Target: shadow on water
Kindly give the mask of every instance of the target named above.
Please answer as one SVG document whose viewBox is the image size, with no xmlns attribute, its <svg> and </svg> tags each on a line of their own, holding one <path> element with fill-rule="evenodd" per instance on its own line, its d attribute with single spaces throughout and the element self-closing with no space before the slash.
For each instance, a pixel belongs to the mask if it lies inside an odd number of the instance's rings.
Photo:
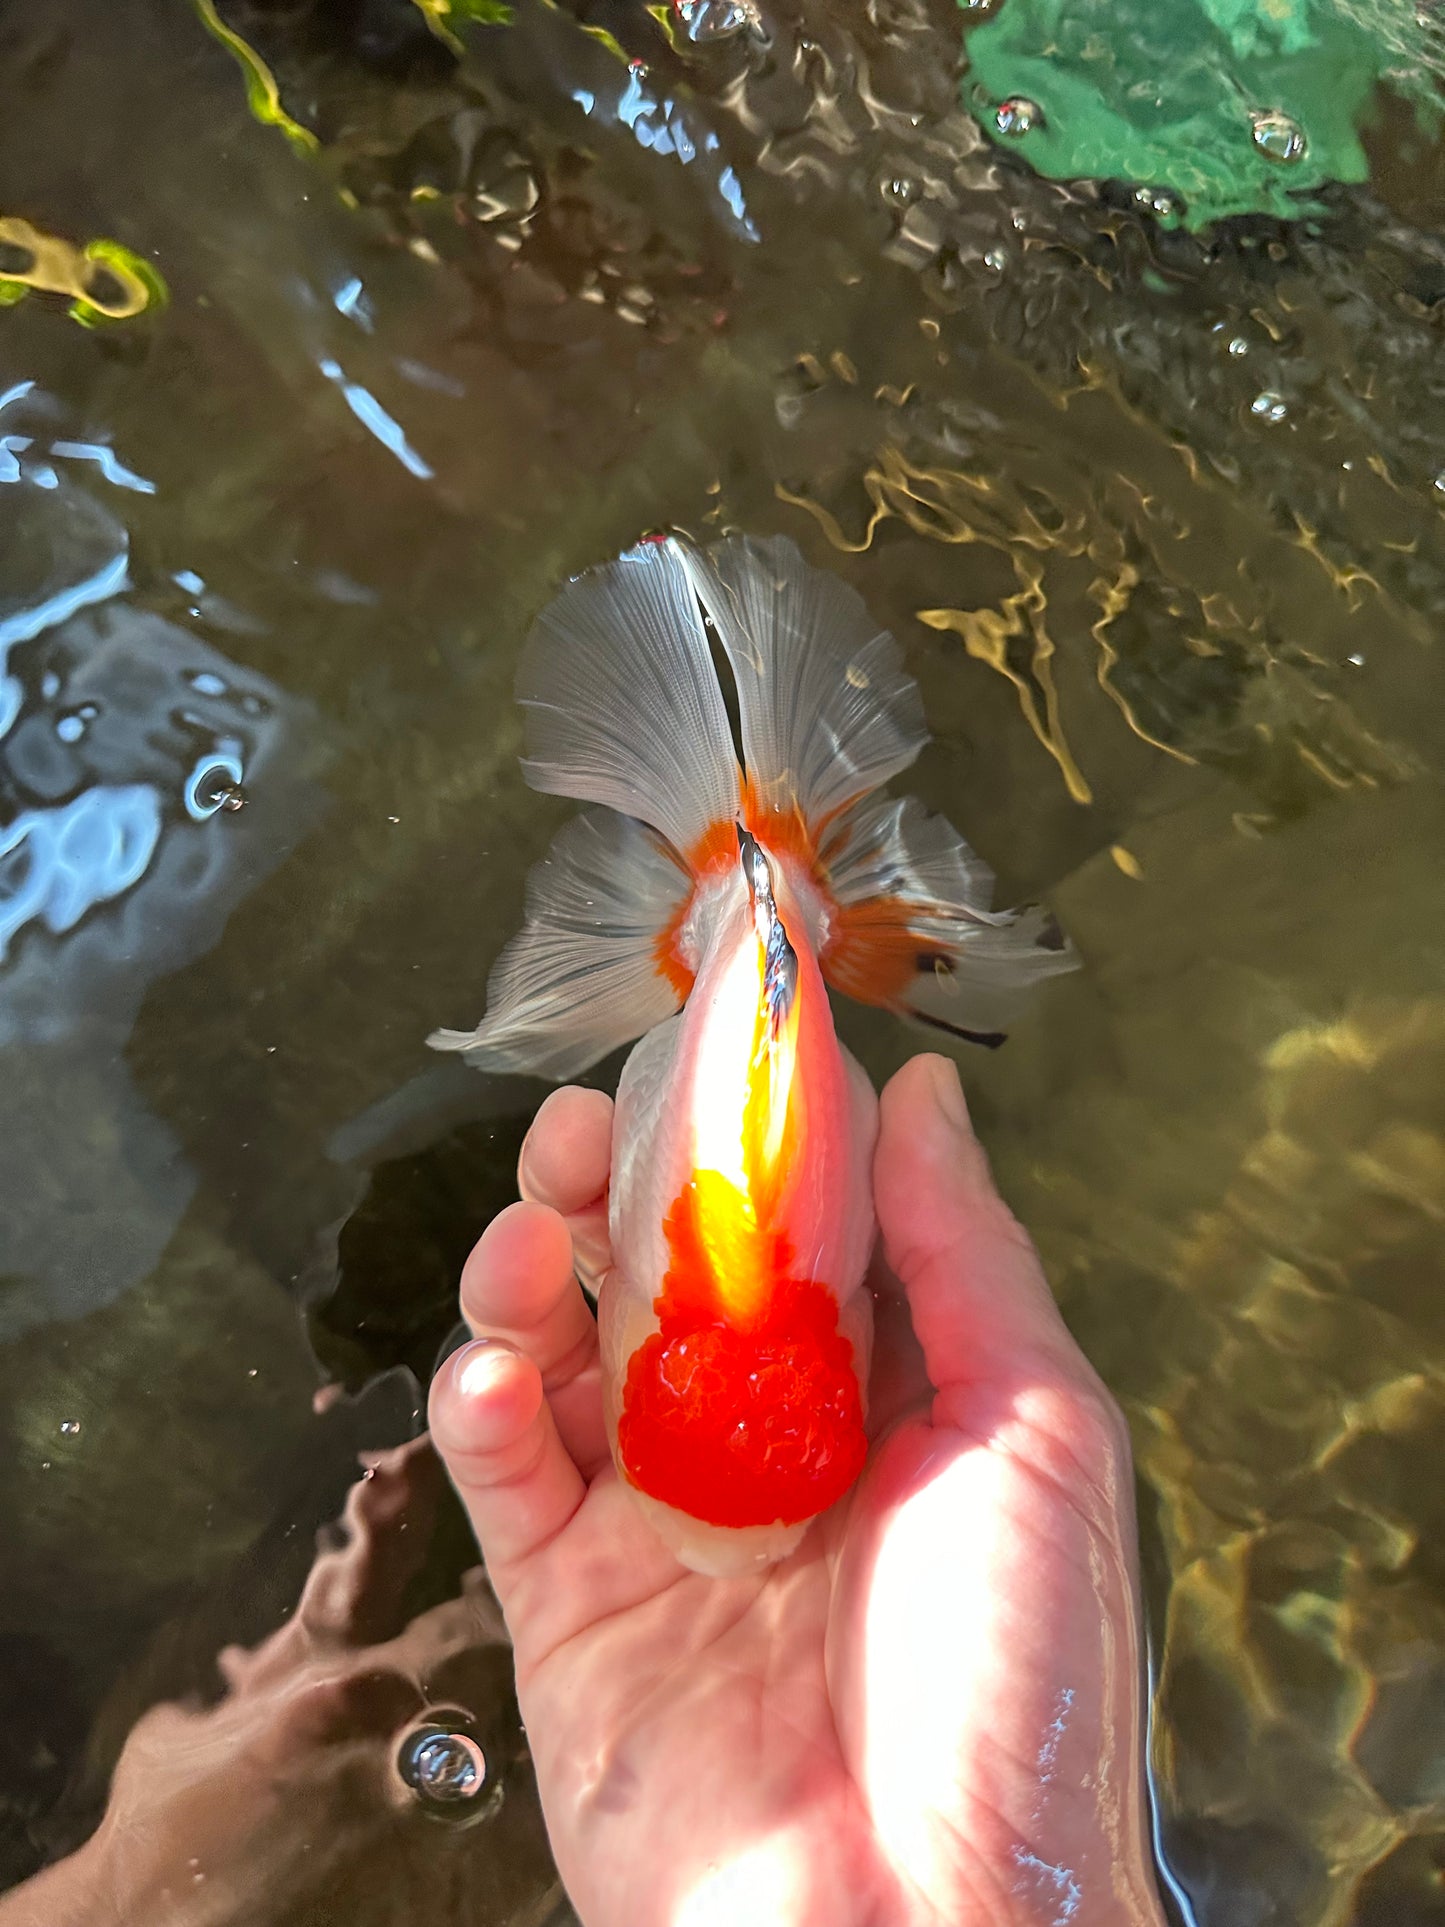
<svg viewBox="0 0 1445 1927">
<path fill-rule="evenodd" d="M 129 1733 L 114 1797 L 143 1801 L 193 1744 L 272 1744 L 266 1681 L 325 1676 L 293 1833 L 268 1848 L 266 1920 L 546 1922 L 561 1904 L 546 1860 L 496 1621 L 417 1433 L 419 1390 L 453 1323 L 455 1274 L 474 1230 L 511 1195 L 517 1143 L 541 1090 L 430 1060 L 426 1032 L 478 1016 L 487 967 L 518 916 L 521 878 L 562 813 L 521 786 L 510 675 L 525 625 L 559 580 L 659 524 L 784 530 L 853 582 L 904 643 L 936 731 L 919 782 L 1000 871 L 1002 900 L 1048 895 L 1087 963 L 1041 998 L 1004 1053 L 964 1065 L 1000 1182 L 1039 1240 L 1071 1324 L 1128 1409 L 1139 1463 L 1156 1671 L 1154 1762 L 1163 1850 L 1199 1927 L 1421 1927 L 1442 1917 L 1445 1574 L 1441 1572 L 1442 1324 L 1441 672 L 1433 638 L 1445 600 L 1445 264 L 1438 150 L 1387 100 L 1365 132 L 1373 185 L 1324 189 L 1309 215 L 1171 232 L 1123 186 L 1061 186 L 986 140 L 962 107 L 958 11 L 938 0 L 837 7 L 694 0 L 665 21 L 622 4 L 489 10 L 380 0 L 11 3 L 4 13 L 0 268 L 0 387 L 0 1526 L 0 1880 L 16 1884 L 86 1836 Z M 434 1825 L 394 1760 L 468 1774 L 415 1730 L 439 1711 L 486 1755 L 477 1825 Z M 881 1078 L 917 1041 L 857 1010 L 839 1013 L 846 1038 Z M 371 1677 L 365 1652 L 409 1640 L 432 1702 Z M 313 1536 L 347 1502 L 349 1530 L 313 1564 Z M 327 1588 L 342 1617 L 291 1611 Z"/>
</svg>

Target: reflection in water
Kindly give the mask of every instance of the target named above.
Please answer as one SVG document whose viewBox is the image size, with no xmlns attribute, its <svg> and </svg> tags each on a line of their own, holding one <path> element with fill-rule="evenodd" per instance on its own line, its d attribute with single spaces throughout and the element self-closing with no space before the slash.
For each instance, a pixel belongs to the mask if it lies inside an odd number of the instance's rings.
<svg viewBox="0 0 1445 1927">
<path fill-rule="evenodd" d="M 145 874 L 161 834 L 159 794 L 146 786 L 113 786 L 90 790 L 58 808 L 21 813 L 0 835 L 0 886 L 7 903 L 0 921 L 0 962 L 13 935 L 32 920 L 40 920 L 53 935 L 67 932 L 96 904 L 125 893 Z M 67 716 L 55 725 L 58 739 L 69 744 L 78 737 L 62 732 Z M 84 724 L 83 712 L 75 711 L 72 720 Z"/>
<path fill-rule="evenodd" d="M 166 301 L 166 286 L 152 265 L 114 241 L 97 239 L 80 248 L 44 232 L 19 217 L 0 215 L 0 307 L 12 306 L 31 290 L 71 297 L 68 315 L 88 327 L 116 321 L 127 321 Z"/>
<path fill-rule="evenodd" d="M 560 581 L 660 524 L 786 532 L 848 578 L 901 639 L 939 733 L 919 777 L 1022 898 L 1049 895 L 1085 955 L 996 1058 L 964 1065 L 996 1170 L 1044 1248 L 1069 1318 L 1129 1409 L 1139 1450 L 1156 1664 L 1160 1838 L 1201 1927 L 1424 1927 L 1440 1918 L 1441 1454 L 1439 899 L 1441 492 L 1439 156 L 1385 98 L 1362 138 L 1372 184 L 1321 189 L 1315 216 L 1200 229 L 1166 173 L 1063 188 L 1026 164 L 1063 127 L 1051 82 L 998 77 L 1013 135 L 974 118 L 961 93 L 959 14 L 911 1 L 570 9 L 521 0 L 511 25 L 468 25 L 474 7 L 237 0 L 74 2 L 63 41 L 45 0 L 10 0 L 4 44 L 16 78 L 0 135 L 8 201 L 46 235 L 116 234 L 177 291 L 163 313 L 88 334 L 39 294 L 0 314 L 0 912 L 8 930 L 0 978 L 0 1376 L 3 1700 L 43 1734 L 50 1765 L 0 1742 L 0 1880 L 60 1852 L 64 1789 L 102 1773 L 143 1704 L 186 1690 L 173 1649 L 204 1598 L 316 1515 L 297 1483 L 349 1408 L 312 1413 L 316 1368 L 354 1393 L 394 1365 L 424 1378 L 455 1316 L 455 1268 L 479 1221 L 512 1195 L 514 1150 L 540 1087 L 439 1074 L 421 1044 L 436 1010 L 473 1005 L 551 821 L 517 776 L 509 687 L 519 638 Z M 444 1821 L 389 1871 L 373 1789 L 326 1810 L 372 1874 L 331 1919 L 379 1920 L 425 1889 Z M 1239 150 L 1286 203 L 1323 151 L 1310 115 L 1297 158 L 1275 92 L 1239 103 Z M 470 1741 L 493 1768 L 486 1708 L 439 1689 L 396 1740 L 462 1785 Z M 1337 0 L 1400 61 L 1438 32 L 1416 12 Z M 881 1077 L 915 1040 L 852 1012 L 847 1039 Z M 456 1833 L 502 1878 L 511 1788 L 494 1823 Z M 551 1875 L 521 1854 L 514 1912 L 547 1904 Z M 324 740 L 331 810 L 309 784 Z M 286 1616 L 272 1594 L 248 1641 Z"/>
<path fill-rule="evenodd" d="M 511 1696 L 510 1654 L 499 1613 L 479 1569 L 464 1575 L 459 1596 L 417 1608 L 416 1600 L 446 1481 L 425 1438 L 369 1457 L 361 1480 L 351 1488 L 339 1532 L 328 1533 L 285 1625 L 250 1651 L 233 1643 L 208 1656 L 222 1688 L 204 1703 L 155 1705 L 130 1729 L 115 1766 L 105 1813 L 86 1848 L 0 1900 L 0 1927 L 56 1927 L 99 1907 L 128 1922 L 286 1927 L 325 1918 L 467 1926 L 481 1918 L 515 1927 L 560 1927 L 572 1918 L 548 1869 L 545 1836 Z"/>
<path fill-rule="evenodd" d="M 54 406 L 27 381 L 4 395 L 12 461 L 0 558 L 0 1046 L 30 1045 L 27 1062 L 0 1085 L 0 1122 L 15 1199 L 0 1220 L 0 1275 L 16 1281 L 0 1300 L 0 1331 L 102 1304 L 145 1274 L 191 1191 L 192 1180 L 163 1127 L 140 1107 L 122 1065 L 111 1060 L 149 979 L 208 944 L 257 870 L 271 820 L 252 833 L 229 818 L 252 786 L 275 802 L 300 800 L 282 747 L 301 711 L 271 683 L 237 667 L 198 637 L 131 606 L 131 543 L 124 524 L 73 479 L 68 465 L 93 466 L 119 490 L 153 494 L 109 449 L 41 433 Z M 95 1104 L 99 1082 L 125 1127 L 103 1163 L 73 1128 L 77 1078 Z M 52 1215 L 57 1192 L 74 1203 L 58 1224 Z M 98 1191 L 116 1211 L 86 1209 Z M 126 1199 L 136 1174 L 146 1201 Z"/>
<path fill-rule="evenodd" d="M 1409 1468 L 1437 1463 L 1445 1443 L 1445 1388 L 1406 1320 L 1421 1279 L 1439 1280 L 1439 1226 L 1445 1218 L 1445 1135 L 1438 1127 L 1438 1092 L 1445 1087 L 1445 1005 L 1435 999 L 1391 1007 L 1358 1005 L 1343 1020 L 1287 1029 L 1263 1053 L 1262 1123 L 1216 1207 L 1181 1235 L 1176 1262 L 1181 1289 L 1228 1311 L 1215 1353 L 1203 1370 L 1170 1373 L 1137 1415 L 1141 1471 L 1165 1497 L 1159 1522 L 1175 1579 L 1164 1636 L 1163 1708 L 1182 1713 L 1206 1686 L 1196 1648 L 1243 1654 L 1248 1672 L 1215 1688 L 1260 1730 L 1251 1805 L 1301 1817 L 1352 1863 L 1387 1865 L 1445 1792 L 1425 1707 L 1440 1696 L 1445 1615 L 1430 1597 L 1427 1571 L 1442 1520 L 1438 1497 L 1420 1489 Z M 1238 1799 L 1217 1761 L 1189 1757 L 1174 1741 L 1165 1747 L 1160 1767 L 1191 1804 L 1228 1810 Z M 1230 1463 L 1221 1456 L 1220 1419 L 1239 1399 L 1234 1387 L 1250 1388 L 1256 1463 Z M 1314 1735 L 1309 1776 L 1272 1753 L 1299 1721 Z M 1349 1920 L 1348 1896 L 1330 1896 L 1328 1869 L 1314 1870 L 1322 1918 Z"/>
<path fill-rule="evenodd" d="M 328 357 L 319 362 L 320 371 L 325 378 L 336 383 L 353 414 L 397 459 L 408 472 L 421 480 L 430 480 L 434 472 L 409 444 L 400 425 L 382 406 L 370 392 L 359 384 L 347 380 L 339 363 Z M 337 300 L 338 309 L 344 313 L 354 313 L 355 309 Z"/>
</svg>

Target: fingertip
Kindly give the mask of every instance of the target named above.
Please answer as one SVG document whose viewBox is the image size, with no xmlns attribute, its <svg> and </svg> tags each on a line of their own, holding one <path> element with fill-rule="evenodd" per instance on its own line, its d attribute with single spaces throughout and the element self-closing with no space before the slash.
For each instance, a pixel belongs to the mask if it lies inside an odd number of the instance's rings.
<svg viewBox="0 0 1445 1927">
<path fill-rule="evenodd" d="M 573 1271 L 572 1240 L 566 1223 L 555 1208 L 527 1198 L 505 1207 L 485 1228 L 464 1265 L 460 1284 L 463 1313 L 477 1326 L 528 1322 L 571 1283 Z"/>
<path fill-rule="evenodd" d="M 544 1399 L 541 1377 L 534 1363 L 505 1343 L 483 1338 L 457 1349 L 432 1384 L 429 1400 L 429 1422 L 439 1450 L 455 1476 L 468 1458 L 496 1453 L 523 1435 L 536 1418 Z"/>
<path fill-rule="evenodd" d="M 955 1130 L 972 1134 L 972 1124 L 958 1068 L 954 1061 L 936 1052 L 922 1055 L 919 1061 L 927 1071 L 935 1104 L 944 1121 Z"/>
<path fill-rule="evenodd" d="M 586 1484 L 562 1442 L 545 1399 L 539 1370 L 533 1361 L 505 1344 L 485 1339 L 462 1348 L 436 1377 L 429 1401 L 431 1430 L 439 1453 L 466 1510 L 504 1609 L 510 1612 L 509 1597 L 524 1565 L 560 1533 L 585 1498 Z"/>
<path fill-rule="evenodd" d="M 540 1106 L 522 1146 L 518 1167 L 519 1187 L 525 1200 L 549 1205 L 566 1216 L 600 1199 L 606 1189 L 610 1170 L 613 1101 L 604 1092 L 573 1086 L 553 1091 Z"/>
<path fill-rule="evenodd" d="M 530 1361 L 506 1344 L 495 1340 L 482 1340 L 460 1350 L 451 1366 L 457 1398 L 463 1405 L 481 1409 L 495 1406 L 510 1394 L 515 1398 L 517 1387 L 524 1386 L 538 1394 L 531 1401 L 534 1409 L 540 1398 L 540 1379 Z"/>
<path fill-rule="evenodd" d="M 912 1212 L 916 1201 L 916 1183 L 920 1172 L 948 1197 L 965 1187 L 995 1194 L 986 1159 L 973 1128 L 957 1067 L 946 1056 L 925 1052 L 905 1063 L 886 1085 L 880 1097 L 880 1129 L 875 1169 L 881 1218 L 894 1206 Z"/>
<path fill-rule="evenodd" d="M 958 1069 L 953 1060 L 939 1053 L 925 1052 L 910 1058 L 885 1085 L 879 1102 L 887 1123 L 905 1123 L 915 1132 L 920 1122 L 940 1125 L 973 1138 L 973 1128 Z"/>
</svg>

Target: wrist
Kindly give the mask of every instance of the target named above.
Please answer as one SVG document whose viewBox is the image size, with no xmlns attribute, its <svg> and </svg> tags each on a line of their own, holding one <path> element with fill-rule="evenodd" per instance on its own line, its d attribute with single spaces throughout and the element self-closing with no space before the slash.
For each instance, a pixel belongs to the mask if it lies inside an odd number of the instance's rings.
<svg viewBox="0 0 1445 1927">
<path fill-rule="evenodd" d="M 49 1866 L 0 1898 L 0 1927 L 103 1927 L 107 1923 L 137 1918 L 117 1884 L 98 1835 L 94 1835 L 76 1851 Z"/>
</svg>

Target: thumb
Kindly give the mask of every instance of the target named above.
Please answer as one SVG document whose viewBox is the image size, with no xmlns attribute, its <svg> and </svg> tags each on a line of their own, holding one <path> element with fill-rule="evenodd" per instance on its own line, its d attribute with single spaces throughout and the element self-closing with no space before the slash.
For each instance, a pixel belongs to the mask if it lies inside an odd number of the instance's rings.
<svg viewBox="0 0 1445 1927">
<path fill-rule="evenodd" d="M 984 1151 L 974 1135 L 956 1068 L 944 1057 L 925 1053 L 911 1060 L 889 1082 L 880 1099 L 880 1131 L 874 1166 L 875 1203 L 888 1265 L 903 1285 L 932 1385 L 939 1391 L 1017 1371 L 1021 1364 L 1090 1371 L 1058 1312 L 1033 1244 L 996 1191 Z"/>
</svg>

